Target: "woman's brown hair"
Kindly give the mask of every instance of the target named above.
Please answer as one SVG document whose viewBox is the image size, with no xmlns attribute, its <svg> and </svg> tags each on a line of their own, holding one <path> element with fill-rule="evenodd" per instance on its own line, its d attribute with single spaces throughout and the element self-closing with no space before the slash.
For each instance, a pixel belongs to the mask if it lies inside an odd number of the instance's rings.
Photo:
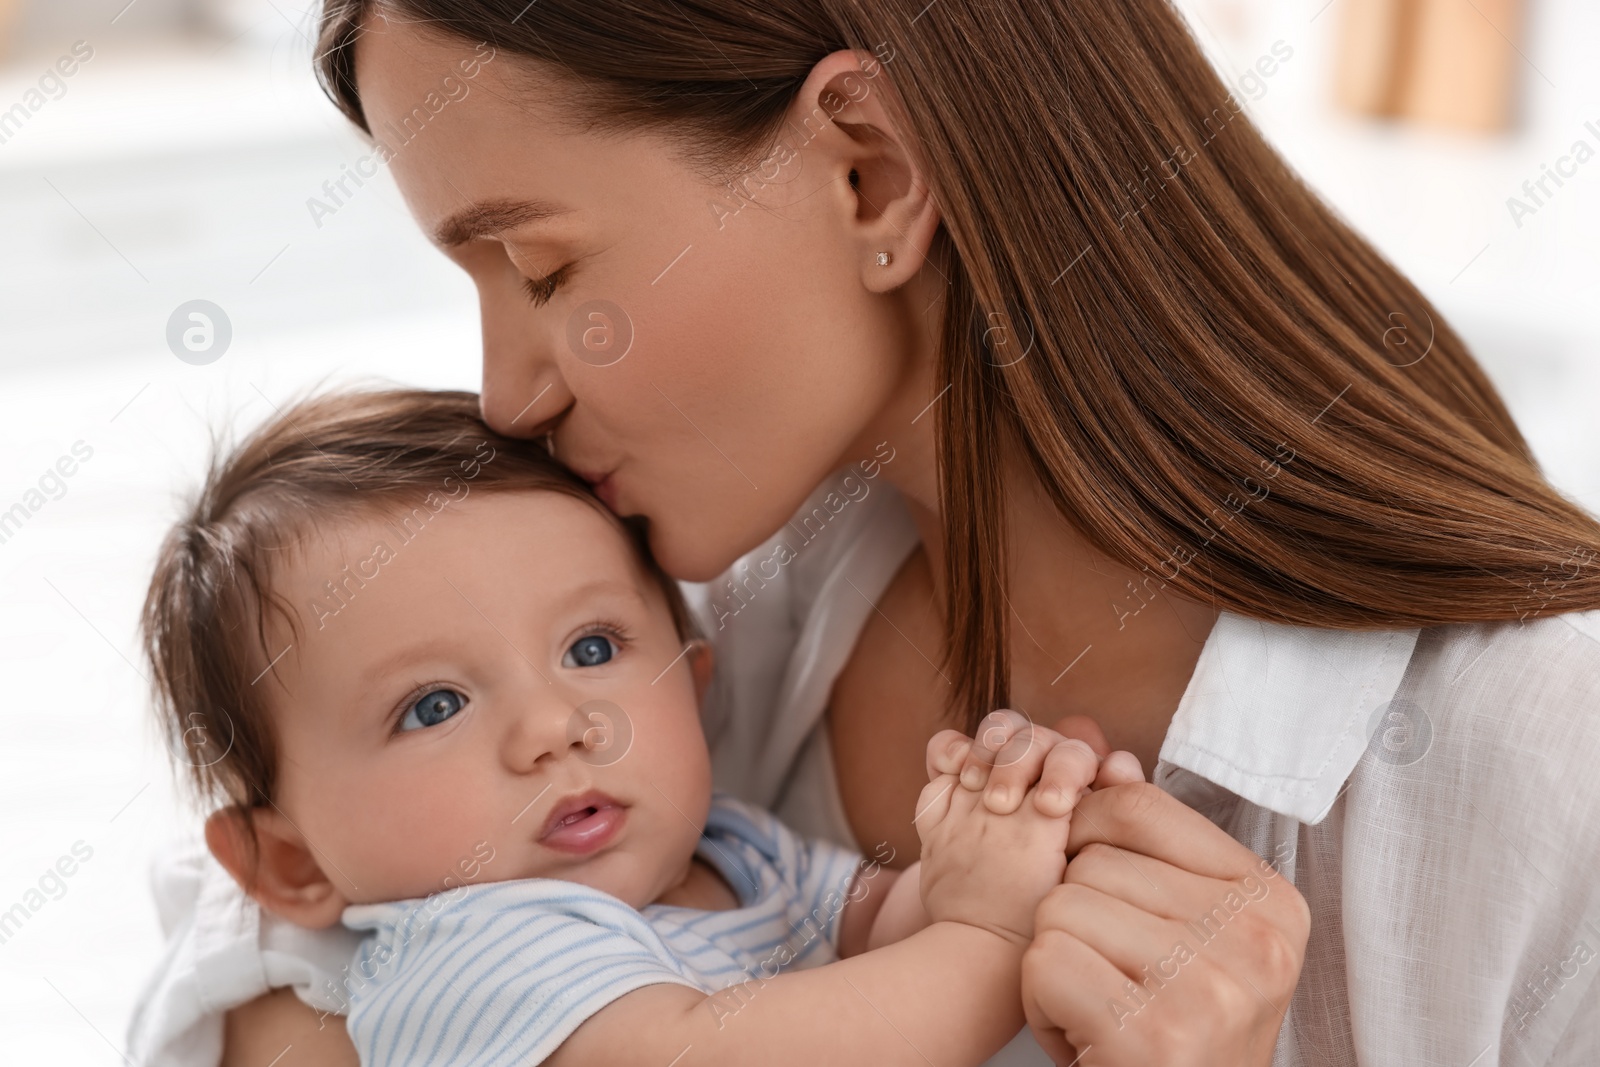
<svg viewBox="0 0 1600 1067">
<path fill-rule="evenodd" d="M 931 261 L 949 283 L 939 362 L 951 392 L 938 407 L 938 451 L 946 566 L 946 665 L 955 677 L 951 706 L 968 725 L 1009 699 L 1000 439 L 1015 441 L 1063 515 L 1094 547 L 1141 574 L 1115 612 L 1124 617 L 1160 587 L 1250 617 L 1317 628 L 1367 629 L 1515 619 L 1600 606 L 1600 523 L 1545 482 L 1502 401 L 1463 343 L 1415 287 L 1323 203 L 1264 141 L 1166 0 L 674 0 L 383 0 L 384 9 L 569 77 L 576 113 L 602 128 L 668 128 L 734 175 L 764 158 L 812 65 L 836 49 L 860 49 L 883 63 L 942 217 Z M 319 80 L 342 111 L 365 130 L 352 46 L 375 0 L 326 0 L 317 50 Z"/>
<path fill-rule="evenodd" d="M 476 393 L 379 388 L 313 395 L 289 404 L 232 449 L 214 447 L 208 475 L 161 546 L 140 619 L 145 655 L 151 667 L 158 713 L 170 745 L 204 797 L 241 810 L 267 804 L 274 795 L 277 760 L 262 690 L 280 651 L 267 648 L 268 612 L 282 619 L 297 644 L 307 615 L 273 591 L 274 573 L 305 539 L 353 517 L 378 514 L 393 518 L 397 552 L 472 493 L 538 491 L 562 493 L 583 500 L 618 525 L 636 551 L 643 572 L 660 586 L 680 637 L 690 639 L 698 633 L 678 585 L 652 558 L 641 522 L 614 517 L 582 481 L 551 457 L 539 442 L 501 437 L 481 421 Z M 328 604 L 313 609 L 319 625 L 359 594 L 363 576 L 347 567 L 343 578 L 329 584 Z"/>
</svg>

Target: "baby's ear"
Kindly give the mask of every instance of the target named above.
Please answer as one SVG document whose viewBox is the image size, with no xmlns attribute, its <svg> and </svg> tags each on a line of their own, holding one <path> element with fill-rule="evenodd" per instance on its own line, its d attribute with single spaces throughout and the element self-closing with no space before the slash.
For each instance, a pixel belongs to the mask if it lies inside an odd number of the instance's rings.
<svg viewBox="0 0 1600 1067">
<path fill-rule="evenodd" d="M 714 656 L 713 646 L 705 638 L 695 638 L 690 642 L 691 648 L 688 656 L 695 685 L 697 704 L 703 704 L 712 676 Z"/>
<path fill-rule="evenodd" d="M 336 924 L 349 901 L 321 869 L 307 841 L 284 815 L 272 808 L 252 808 L 248 812 L 232 807 L 215 812 L 205 820 L 205 839 L 212 854 L 249 896 L 274 915 L 305 928 L 320 929 Z M 255 827 L 255 848 L 250 844 L 249 826 Z"/>
</svg>

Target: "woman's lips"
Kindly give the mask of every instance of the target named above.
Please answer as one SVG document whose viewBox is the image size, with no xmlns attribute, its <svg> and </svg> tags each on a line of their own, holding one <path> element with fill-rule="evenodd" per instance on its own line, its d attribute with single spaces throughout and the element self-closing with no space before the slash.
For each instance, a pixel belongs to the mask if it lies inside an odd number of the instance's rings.
<svg viewBox="0 0 1600 1067">
<path fill-rule="evenodd" d="M 614 470 L 599 474 L 595 474 L 575 466 L 571 468 L 611 510 L 616 511 L 616 489 L 613 478 Z"/>
<path fill-rule="evenodd" d="M 592 486 L 596 496 L 613 512 L 617 512 L 617 505 L 616 488 L 612 475 L 608 474 Z"/>
<path fill-rule="evenodd" d="M 561 803 L 553 810 L 539 841 L 547 847 L 575 854 L 586 854 L 599 849 L 614 839 L 626 819 L 626 809 L 604 794 L 588 793 Z"/>
</svg>

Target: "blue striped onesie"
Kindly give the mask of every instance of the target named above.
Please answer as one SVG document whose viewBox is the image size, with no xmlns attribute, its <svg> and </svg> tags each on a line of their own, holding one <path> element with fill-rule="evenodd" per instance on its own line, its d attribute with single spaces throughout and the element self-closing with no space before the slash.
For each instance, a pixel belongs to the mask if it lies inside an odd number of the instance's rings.
<svg viewBox="0 0 1600 1067">
<path fill-rule="evenodd" d="M 587 1018 L 624 993 L 655 983 L 683 984 L 710 994 L 743 981 L 769 979 L 781 970 L 809 968 L 837 960 L 838 923 L 860 855 L 828 842 L 803 840 L 767 812 L 715 790 L 696 854 L 719 871 L 740 898 L 735 910 L 707 911 L 655 903 L 637 911 L 606 892 L 566 881 L 538 878 L 465 886 L 427 898 L 346 907 L 342 922 L 351 929 L 368 931 L 350 964 L 348 1029 L 364 1067 L 525 1067 L 542 1062 Z"/>
</svg>

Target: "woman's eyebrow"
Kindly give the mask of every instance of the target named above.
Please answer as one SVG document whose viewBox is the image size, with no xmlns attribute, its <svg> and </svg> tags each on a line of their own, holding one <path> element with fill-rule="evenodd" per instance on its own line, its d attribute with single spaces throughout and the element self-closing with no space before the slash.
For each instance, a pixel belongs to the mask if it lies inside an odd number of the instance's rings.
<svg viewBox="0 0 1600 1067">
<path fill-rule="evenodd" d="M 560 208 L 545 201 L 502 198 L 475 203 L 454 213 L 433 229 L 432 240 L 442 248 L 452 248 L 478 238 L 492 236 L 532 222 L 542 221 L 566 213 L 568 209 Z"/>
</svg>

